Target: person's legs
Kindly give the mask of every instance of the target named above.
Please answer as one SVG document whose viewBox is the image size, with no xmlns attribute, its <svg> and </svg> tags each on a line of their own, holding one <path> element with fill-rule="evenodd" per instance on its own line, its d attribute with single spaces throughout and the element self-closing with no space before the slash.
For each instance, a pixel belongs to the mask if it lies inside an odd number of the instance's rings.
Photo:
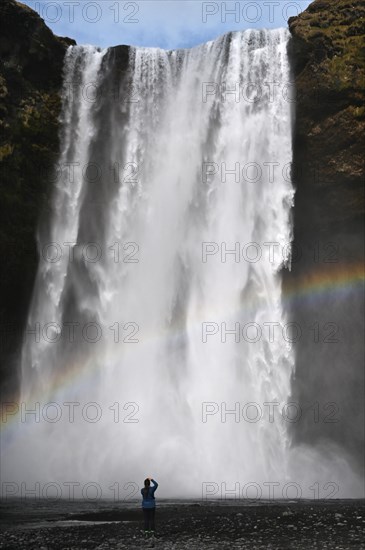
<svg viewBox="0 0 365 550">
<path fill-rule="evenodd" d="M 154 533 L 155 529 L 155 508 L 153 508 L 149 511 L 151 512 L 150 517 L 150 528 Z"/>
<path fill-rule="evenodd" d="M 149 527 L 149 510 L 144 508 L 143 507 L 144 523 L 144 530 L 147 531 L 148 531 Z"/>
</svg>

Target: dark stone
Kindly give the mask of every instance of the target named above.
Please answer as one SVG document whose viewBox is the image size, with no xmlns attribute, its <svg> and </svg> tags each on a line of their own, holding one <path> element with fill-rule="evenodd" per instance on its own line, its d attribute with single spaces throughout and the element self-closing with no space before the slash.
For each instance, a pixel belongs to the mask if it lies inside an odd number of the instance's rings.
<svg viewBox="0 0 365 550">
<path fill-rule="evenodd" d="M 296 189 L 294 213 L 294 246 L 302 252 L 301 259 L 293 263 L 291 272 L 284 272 L 284 295 L 288 296 L 288 310 L 292 320 L 299 323 L 303 332 L 303 338 L 295 344 L 296 360 L 296 371 L 292 381 L 292 398 L 304 407 L 317 402 L 322 409 L 330 401 L 338 407 L 337 422 L 319 421 L 305 420 L 293 425 L 292 431 L 295 444 L 306 442 L 320 445 L 330 453 L 340 451 L 346 454 L 355 467 L 361 468 L 363 463 L 363 428 L 364 424 L 363 317 L 364 300 L 360 274 L 363 263 L 364 169 L 363 153 L 365 149 L 364 136 L 365 123 L 364 92 L 364 26 L 365 6 L 361 0 L 316 0 L 301 15 L 288 19 L 292 38 L 289 49 L 298 96 L 294 134 L 294 182 Z M 319 329 L 319 343 L 314 341 L 313 327 L 317 322 Z M 331 328 L 336 330 L 336 338 L 331 343 L 329 335 Z"/>
<path fill-rule="evenodd" d="M 64 55 L 69 45 L 76 44 L 72 39 L 55 37 L 37 13 L 27 6 L 13 0 L 2 0 L 0 7 L 0 55 L 1 59 L 0 72 L 0 192 L 1 240 L 0 247 L 1 259 L 0 278 L 1 284 L 0 319 L 0 379 L 3 383 L 1 388 L 3 400 L 17 392 L 17 368 L 22 334 L 32 293 L 38 260 L 36 241 L 36 232 L 41 213 L 47 208 L 50 192 L 48 170 L 54 163 L 58 154 L 58 118 L 61 104 L 60 93 Z"/>
<path fill-rule="evenodd" d="M 24 4 L 13 0 L 3 0 L 0 6 L 0 13 L 2 24 L 0 28 L 0 55 L 6 67 L 12 67 L 21 74 L 23 78 L 37 87 L 49 90 L 51 86 L 60 86 L 62 81 L 62 68 L 64 55 L 68 46 L 76 44 L 73 39 L 56 37 L 36 12 Z"/>
</svg>

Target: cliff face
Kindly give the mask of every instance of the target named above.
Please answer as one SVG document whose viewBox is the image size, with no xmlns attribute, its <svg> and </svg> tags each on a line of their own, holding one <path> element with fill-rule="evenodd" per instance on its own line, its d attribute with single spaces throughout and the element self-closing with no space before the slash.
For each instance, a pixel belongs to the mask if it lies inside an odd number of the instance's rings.
<svg viewBox="0 0 365 550">
<path fill-rule="evenodd" d="M 364 96 L 365 53 L 364 30 L 365 6 L 361 0 L 315 0 L 304 13 L 289 19 L 289 27 L 292 35 L 290 53 L 297 93 L 295 112 L 293 175 L 296 191 L 294 213 L 294 259 L 291 272 L 284 273 L 284 290 L 291 320 L 301 325 L 302 337 L 295 343 L 296 359 L 296 370 L 292 385 L 293 399 L 301 404 L 304 410 L 317 402 L 321 411 L 320 422 L 314 422 L 313 415 L 304 417 L 293 428 L 294 441 L 325 443 L 331 453 L 331 442 L 341 447 L 360 468 L 362 459 L 363 413 L 363 390 L 364 384 L 363 365 L 363 291 L 361 276 L 363 258 L 364 168 L 363 160 L 365 119 Z"/>
<path fill-rule="evenodd" d="M 361 0 L 316 0 L 300 16 L 289 18 L 289 28 L 293 37 L 291 54 L 297 89 L 295 141 L 295 160 L 299 173 L 297 177 L 299 193 L 309 191 L 310 207 L 313 223 L 318 224 L 317 231 L 324 232 L 338 228 L 338 224 L 355 225 L 363 215 L 362 187 L 364 182 L 364 163 L 363 159 L 365 120 L 365 90 L 364 86 L 365 62 L 364 28 L 365 22 L 365 6 Z M 295 214 L 297 223 L 306 216 L 306 212 L 298 208 Z M 314 197 L 321 202 L 313 209 Z"/>
<path fill-rule="evenodd" d="M 6 393 L 16 388 L 16 361 L 21 336 L 31 296 L 37 266 L 36 233 L 39 217 L 46 207 L 50 192 L 49 169 L 55 161 L 58 153 L 58 118 L 61 104 L 59 91 L 61 86 L 63 61 L 67 47 L 75 42 L 69 39 L 58 38 L 49 30 L 42 19 L 30 8 L 13 0 L 2 0 L 0 7 L 0 19 L 2 23 L 0 34 L 0 123 L 1 127 L 0 148 L 0 180 L 1 216 L 0 237 L 1 263 L 0 272 L 1 290 L 0 313 L 0 354 L 1 364 L 0 377 L 6 380 Z"/>
</svg>

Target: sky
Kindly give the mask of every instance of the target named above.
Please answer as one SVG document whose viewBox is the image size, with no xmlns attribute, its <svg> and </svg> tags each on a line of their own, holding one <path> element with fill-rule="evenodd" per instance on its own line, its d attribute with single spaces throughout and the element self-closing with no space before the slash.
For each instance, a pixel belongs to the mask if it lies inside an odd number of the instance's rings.
<svg viewBox="0 0 365 550">
<path fill-rule="evenodd" d="M 23 2 L 37 11 L 56 35 L 67 36 L 76 40 L 78 44 L 91 44 L 96 46 L 105 47 L 123 44 L 138 46 L 157 47 L 167 49 L 188 48 L 213 39 L 229 31 L 253 28 L 270 28 L 287 27 L 287 18 L 303 11 L 312 2 L 308 0 L 263 0 L 219 1 L 191 0 L 59 0 L 23 0 Z"/>
</svg>

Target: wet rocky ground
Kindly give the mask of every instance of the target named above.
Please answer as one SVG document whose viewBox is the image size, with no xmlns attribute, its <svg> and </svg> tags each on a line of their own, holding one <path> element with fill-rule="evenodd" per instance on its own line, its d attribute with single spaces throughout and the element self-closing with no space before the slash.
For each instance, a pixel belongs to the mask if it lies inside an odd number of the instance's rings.
<svg viewBox="0 0 365 550">
<path fill-rule="evenodd" d="M 110 504 L 94 511 L 91 507 L 88 511 L 62 513 L 60 507 L 53 513 L 46 507 L 33 513 L 9 510 L 5 503 L 1 503 L 0 550 L 73 550 L 86 549 L 101 550 L 152 547 L 159 549 L 194 550 L 210 549 L 285 550 L 365 549 L 365 510 L 363 501 L 331 501 L 279 501 L 248 505 L 239 505 L 235 502 L 213 503 L 176 503 L 160 506 L 156 512 L 156 538 L 146 540 L 142 530 L 142 513 L 136 506 L 128 509 Z"/>
</svg>

